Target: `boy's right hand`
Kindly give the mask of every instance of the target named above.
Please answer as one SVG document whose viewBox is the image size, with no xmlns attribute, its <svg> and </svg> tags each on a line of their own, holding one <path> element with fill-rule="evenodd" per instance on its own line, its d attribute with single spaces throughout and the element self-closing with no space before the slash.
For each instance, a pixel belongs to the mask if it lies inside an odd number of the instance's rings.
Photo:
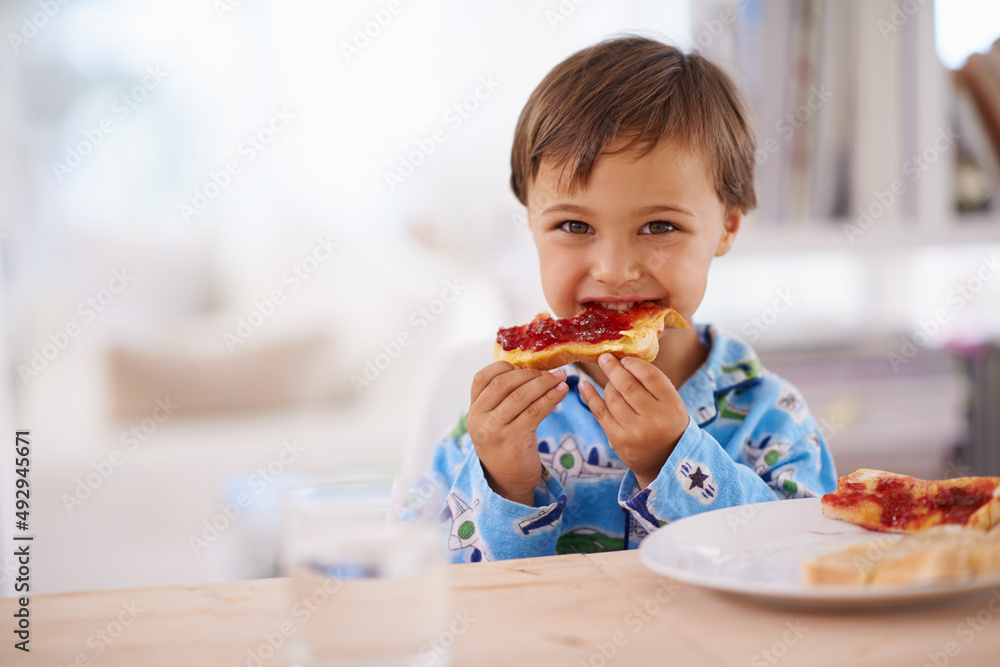
<svg viewBox="0 0 1000 667">
<path fill-rule="evenodd" d="M 552 372 L 518 368 L 505 361 L 497 361 L 478 371 L 473 380 L 467 423 L 469 434 L 481 463 L 487 480 L 494 492 L 512 501 L 531 506 L 534 500 L 534 490 L 541 478 L 542 465 L 537 448 L 536 430 L 540 423 L 565 396 L 568 388 L 565 382 L 565 372 L 558 369 Z"/>
</svg>

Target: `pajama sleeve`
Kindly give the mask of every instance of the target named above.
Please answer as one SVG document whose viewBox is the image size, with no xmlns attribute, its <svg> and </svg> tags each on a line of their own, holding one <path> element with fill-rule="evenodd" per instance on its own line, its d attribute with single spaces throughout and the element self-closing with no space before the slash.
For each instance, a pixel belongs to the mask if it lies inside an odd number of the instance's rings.
<svg viewBox="0 0 1000 667">
<path fill-rule="evenodd" d="M 566 494 L 564 488 L 543 463 L 542 480 L 534 491 L 534 503 L 531 507 L 505 499 L 490 488 L 469 435 L 460 427 L 437 446 L 432 464 L 435 475 L 441 480 L 445 502 L 441 517 L 448 534 L 448 547 L 451 562 L 473 562 L 537 556 L 554 554 L 566 504 Z"/>
<path fill-rule="evenodd" d="M 634 519 L 651 531 L 671 521 L 709 510 L 786 498 L 813 497 L 834 489 L 836 479 L 830 454 L 812 417 L 806 414 L 800 423 L 772 409 L 736 430 L 732 441 L 723 444 L 691 420 L 659 474 L 646 489 L 639 490 L 635 475 L 629 470 L 619 490 L 618 503 L 631 513 Z"/>
</svg>

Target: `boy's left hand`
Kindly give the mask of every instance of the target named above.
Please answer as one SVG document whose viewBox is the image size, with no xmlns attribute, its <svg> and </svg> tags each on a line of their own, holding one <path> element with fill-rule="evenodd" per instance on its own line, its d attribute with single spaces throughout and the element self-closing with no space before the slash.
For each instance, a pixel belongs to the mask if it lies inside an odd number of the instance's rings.
<svg viewBox="0 0 1000 667">
<path fill-rule="evenodd" d="M 624 464 L 634 472 L 641 488 L 646 488 L 657 476 L 688 425 L 689 417 L 683 400 L 667 376 L 652 364 L 636 357 L 628 357 L 620 361 L 612 355 L 606 353 L 600 356 L 599 364 L 607 379 L 603 399 L 592 385 L 585 381 L 580 383 L 581 395 L 607 435 L 610 444 Z"/>
</svg>

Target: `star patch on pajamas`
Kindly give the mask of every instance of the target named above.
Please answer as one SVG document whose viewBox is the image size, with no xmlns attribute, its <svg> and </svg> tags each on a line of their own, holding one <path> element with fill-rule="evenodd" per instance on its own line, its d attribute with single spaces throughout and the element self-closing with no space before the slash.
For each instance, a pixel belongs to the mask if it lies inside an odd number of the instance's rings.
<svg viewBox="0 0 1000 667">
<path fill-rule="evenodd" d="M 689 459 L 683 459 L 675 471 L 675 475 L 684 490 L 690 495 L 694 497 L 703 505 L 711 504 L 718 495 L 718 487 L 712 483 L 712 474 L 710 469 L 703 463 L 694 462 Z"/>
</svg>

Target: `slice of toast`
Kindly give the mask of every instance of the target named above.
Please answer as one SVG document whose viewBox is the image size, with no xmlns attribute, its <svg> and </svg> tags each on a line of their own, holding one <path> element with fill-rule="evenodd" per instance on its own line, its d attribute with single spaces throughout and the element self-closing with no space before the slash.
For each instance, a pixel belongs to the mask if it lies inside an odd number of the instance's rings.
<svg viewBox="0 0 1000 667">
<path fill-rule="evenodd" d="M 865 585 L 884 588 L 890 587 L 941 584 L 962 584 L 976 577 L 992 579 L 1000 575 L 1000 528 L 988 532 L 951 525 L 941 525 L 920 532 L 897 536 L 885 536 L 818 555 L 803 562 L 800 575 L 803 583 L 814 586 L 833 585 Z"/>
<path fill-rule="evenodd" d="M 976 546 L 972 554 L 972 566 L 976 574 L 982 577 L 993 577 L 1000 576 L 1000 526 L 990 530 Z"/>
<path fill-rule="evenodd" d="M 1000 477 L 967 477 L 936 481 L 927 481 L 908 476 L 877 470 L 863 468 L 839 479 L 837 489 L 822 498 L 822 511 L 825 516 L 861 526 L 870 530 L 890 532 L 911 532 L 925 530 L 941 524 L 959 525 L 981 531 L 988 531 L 1000 521 Z"/>
<path fill-rule="evenodd" d="M 835 585 L 864 585 L 870 581 L 874 566 L 891 542 L 881 544 L 877 539 L 867 542 L 849 546 L 838 550 L 820 554 L 803 562 L 801 576 L 803 583 L 814 586 Z"/>
<path fill-rule="evenodd" d="M 941 583 L 963 583 L 974 577 L 973 555 L 976 544 L 983 539 L 983 532 L 960 527 L 944 525 L 932 528 L 917 534 L 907 535 L 886 551 L 883 557 L 874 567 L 870 581 L 873 587 L 884 587 L 906 585 L 923 585 Z"/>
<path fill-rule="evenodd" d="M 659 350 L 659 334 L 666 328 L 688 328 L 688 324 L 681 315 L 674 310 L 666 307 L 648 306 L 643 308 L 642 315 L 634 319 L 630 329 L 623 330 L 619 339 L 594 342 L 575 340 L 554 343 L 537 350 L 521 348 L 505 349 L 500 340 L 500 331 L 494 349 L 494 360 L 504 360 L 515 366 L 543 370 L 549 370 L 574 362 L 596 363 L 601 354 L 608 352 L 620 359 L 627 356 L 635 356 L 650 362 L 656 358 Z M 523 328 L 529 329 L 541 325 L 559 327 L 562 321 L 573 327 L 573 322 L 587 311 L 582 311 L 578 316 L 564 320 L 553 319 L 547 312 L 541 313 Z"/>
</svg>

